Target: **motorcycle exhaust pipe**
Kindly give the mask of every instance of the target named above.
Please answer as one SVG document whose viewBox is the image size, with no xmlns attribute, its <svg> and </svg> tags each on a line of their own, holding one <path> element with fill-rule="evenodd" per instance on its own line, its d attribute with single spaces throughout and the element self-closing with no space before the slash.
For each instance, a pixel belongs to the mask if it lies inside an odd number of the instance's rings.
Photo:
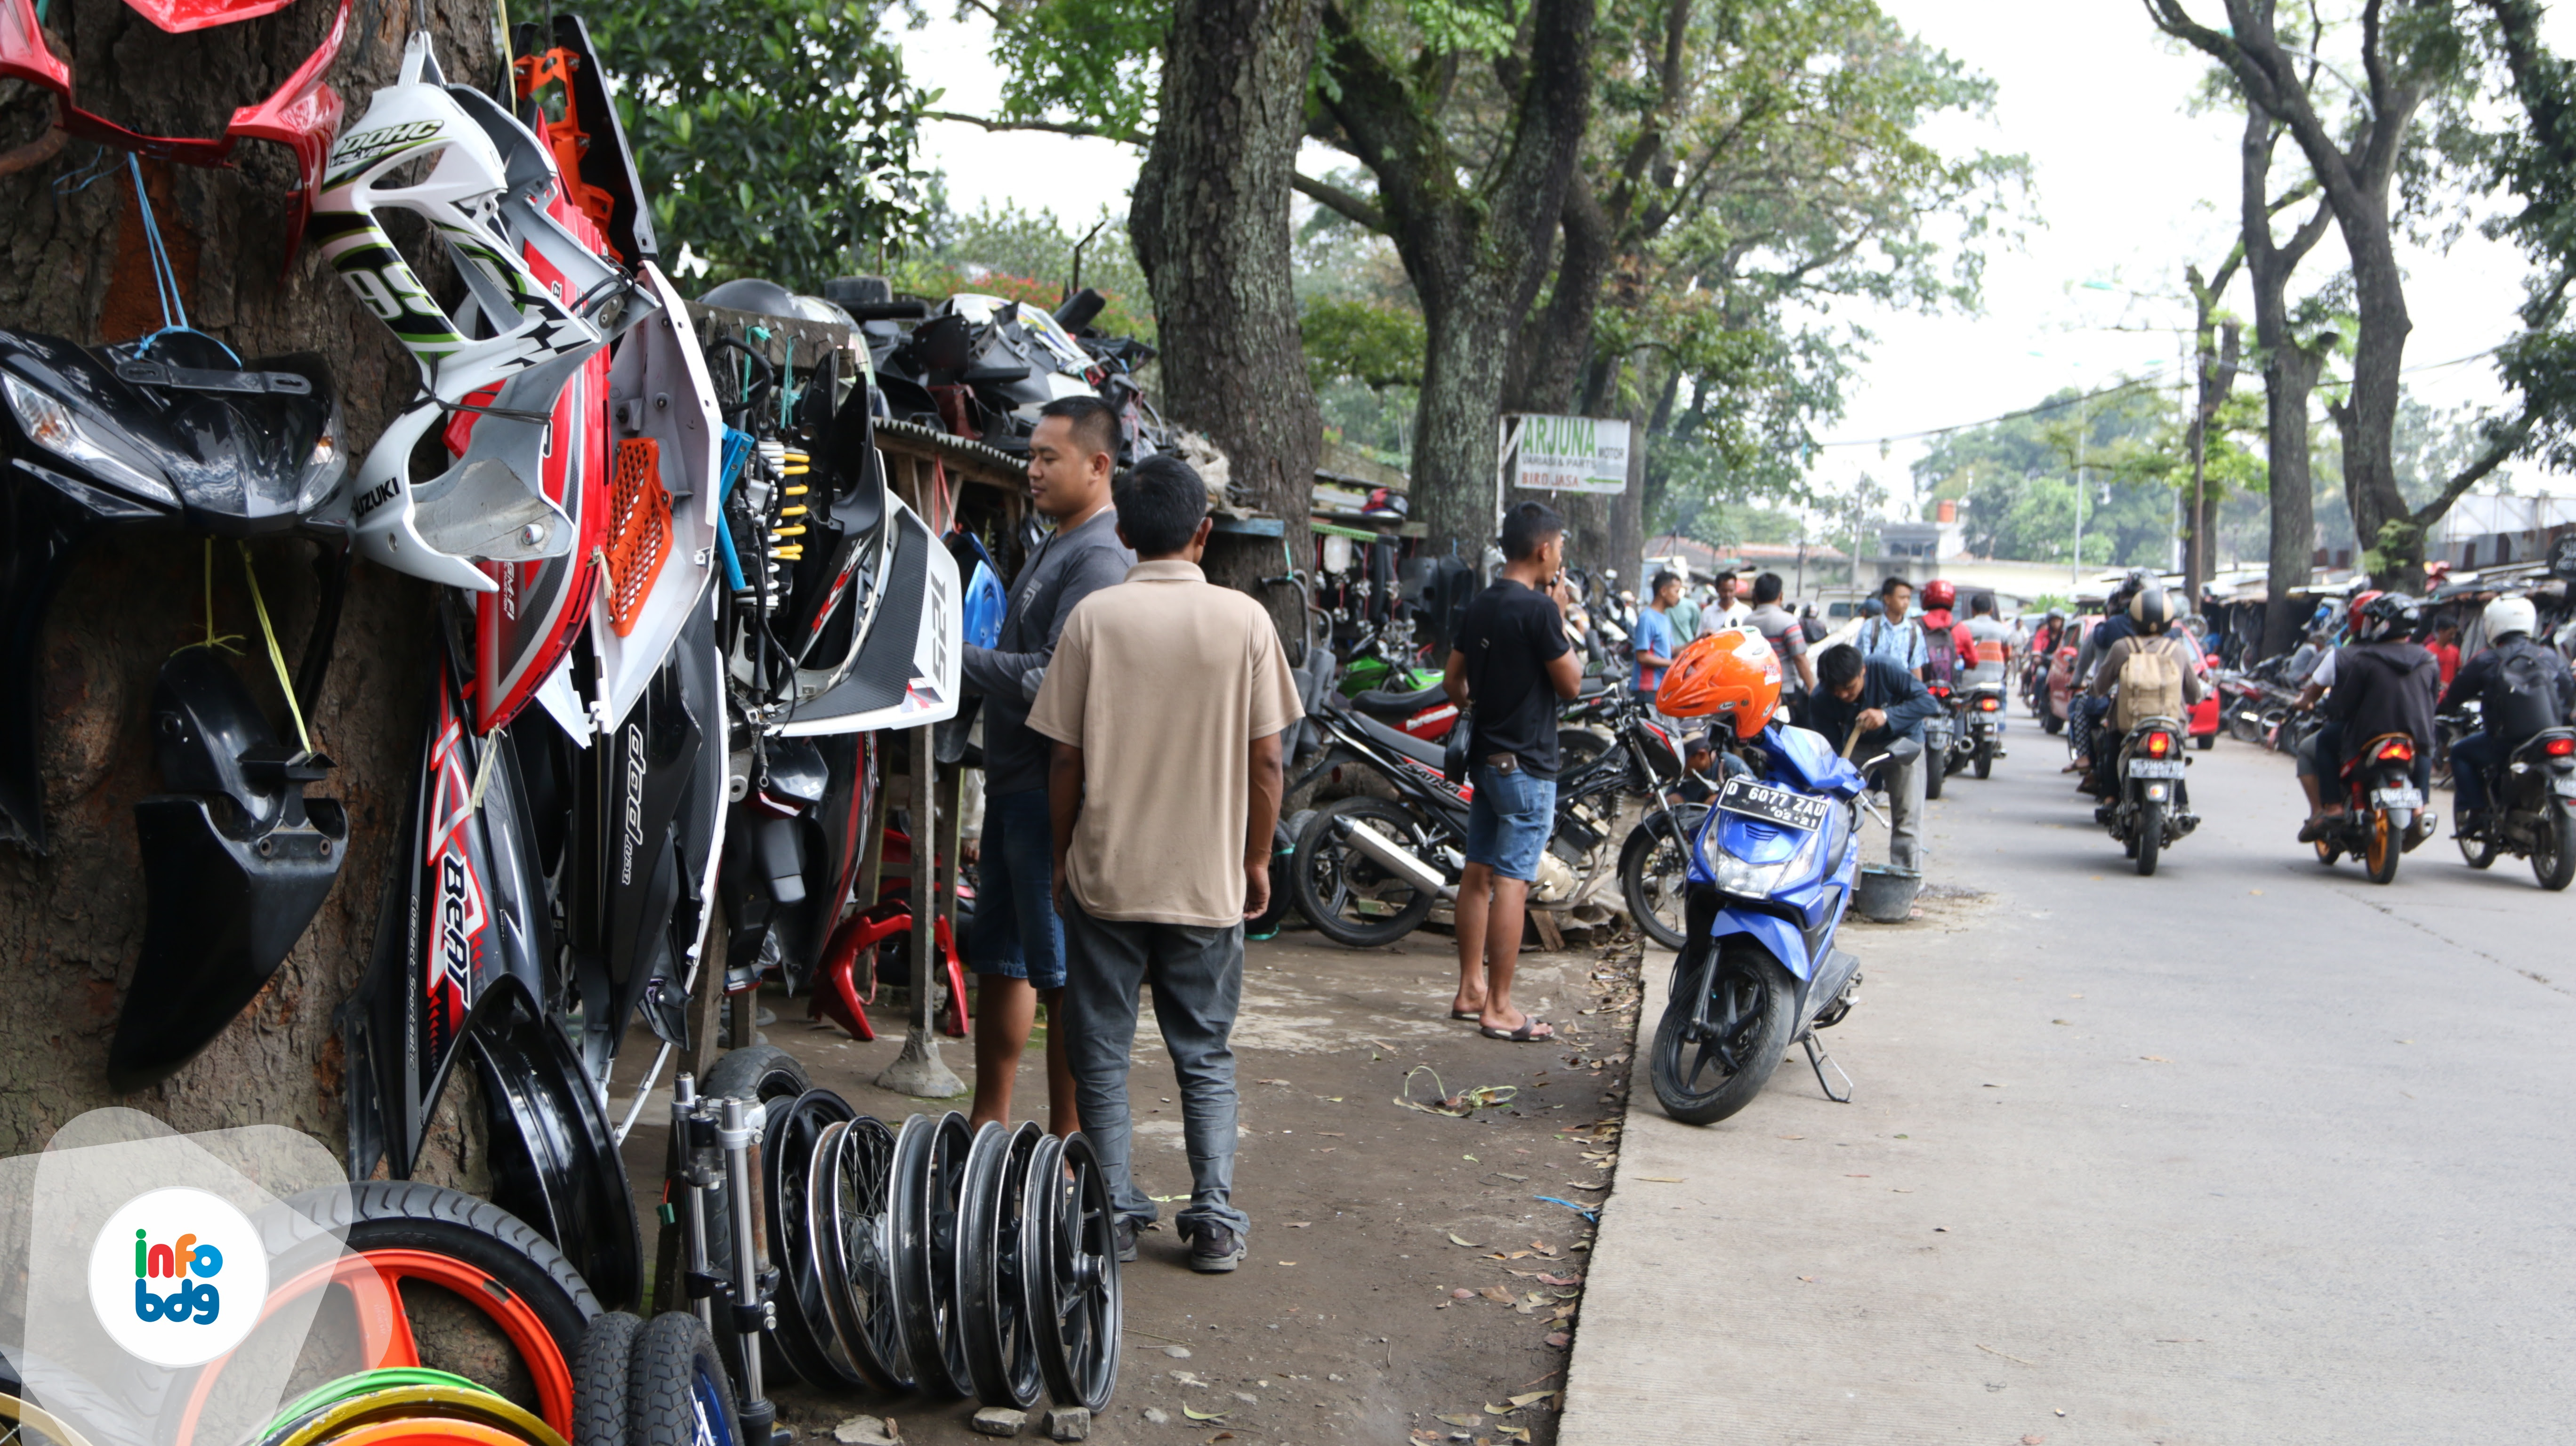
<svg viewBox="0 0 2576 1446">
<path fill-rule="evenodd" d="M 1457 888 L 1414 854 L 1367 822 L 1344 818 L 1333 821 L 1337 833 L 1368 857 L 1420 890 L 1454 902 Z"/>
</svg>

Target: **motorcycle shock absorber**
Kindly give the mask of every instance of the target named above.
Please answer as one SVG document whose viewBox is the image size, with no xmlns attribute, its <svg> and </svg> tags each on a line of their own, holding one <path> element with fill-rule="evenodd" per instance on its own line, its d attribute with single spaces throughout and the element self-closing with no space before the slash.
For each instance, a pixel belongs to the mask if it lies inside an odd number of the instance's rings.
<svg viewBox="0 0 2576 1446">
<path fill-rule="evenodd" d="M 716 1119 L 709 1102 L 698 1097 L 693 1074 L 683 1070 L 674 1081 L 673 1124 L 678 1169 L 674 1177 L 680 1199 L 665 1206 L 665 1227 L 678 1225 L 684 1241 L 683 1288 L 691 1308 L 712 1333 L 717 1326 L 712 1303 L 718 1284 L 708 1271 L 706 1190 L 720 1187 L 721 1179 L 714 1162 Z"/>
<path fill-rule="evenodd" d="M 739 1336 L 742 1378 L 739 1382 L 740 1402 L 737 1413 L 746 1441 L 753 1446 L 771 1446 L 777 1409 L 766 1397 L 762 1363 L 762 1338 L 774 1322 L 774 1305 L 769 1295 L 767 1273 L 759 1267 L 752 1192 L 751 1148 L 754 1137 L 744 1100 L 728 1096 L 722 1099 L 717 1136 L 723 1159 L 733 1245 L 734 1276 L 730 1325 Z"/>
<path fill-rule="evenodd" d="M 810 457 L 773 439 L 757 444 L 771 485 L 758 520 L 762 531 L 762 601 L 774 608 L 785 594 L 780 572 L 781 564 L 801 561 L 808 506 L 804 500 L 811 488 L 802 479 L 810 473 Z"/>
</svg>

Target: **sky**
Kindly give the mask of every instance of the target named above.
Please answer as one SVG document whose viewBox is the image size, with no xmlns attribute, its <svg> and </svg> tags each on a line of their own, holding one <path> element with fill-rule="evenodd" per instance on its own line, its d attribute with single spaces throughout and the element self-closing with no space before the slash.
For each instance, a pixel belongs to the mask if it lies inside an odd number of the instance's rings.
<svg viewBox="0 0 2576 1446">
<path fill-rule="evenodd" d="M 2027 155 L 2033 175 L 2010 241 L 1988 240 L 1982 312 L 1928 316 L 1859 307 L 1837 314 L 1878 336 L 1848 391 L 1846 416 L 1824 428 L 1813 480 L 1822 492 L 1845 491 L 1865 471 L 1902 498 L 1910 494 L 1909 464 L 1927 444 L 1907 434 L 1982 420 L 2036 403 L 2063 386 L 2105 387 L 2160 365 L 2167 377 L 2186 372 L 2178 329 L 2191 321 L 2181 270 L 2192 261 L 2211 271 L 2233 245 L 2239 119 L 2187 113 L 2207 63 L 2162 39 L 2135 0 L 1880 0 L 1894 18 L 1997 84 L 1989 116 L 1944 118 L 1929 137 L 1946 148 Z M 2436 366 L 2489 349 L 2512 334 L 2526 266 L 2516 251 L 2469 234 L 2445 253 L 2406 249 L 2412 331 L 2406 350 L 2410 393 L 2438 407 L 2497 408 L 2506 400 L 2486 362 Z M 1138 156 L 1115 142 L 1028 133 L 991 133 L 957 122 L 929 122 L 923 129 L 923 164 L 945 170 L 954 206 L 1009 203 L 1088 221 L 1105 206 L 1123 216 Z M 1000 94 L 984 22 L 945 20 L 901 37 L 916 82 L 946 88 L 940 109 L 990 115 Z M 2343 269 L 2343 248 L 2331 232 L 2294 280 L 2294 295 Z M 2513 491 L 2567 490 L 2567 482 L 2525 464 L 2514 469 Z M 2576 48 L 2576 13 L 2549 21 L 2559 49 Z M 2249 319 L 2252 305 L 2240 280 L 2227 303 Z M 1310 174 L 1332 163 L 1326 154 L 1308 155 Z M 2215 17 L 2219 0 L 2196 0 L 2197 11 Z"/>
</svg>

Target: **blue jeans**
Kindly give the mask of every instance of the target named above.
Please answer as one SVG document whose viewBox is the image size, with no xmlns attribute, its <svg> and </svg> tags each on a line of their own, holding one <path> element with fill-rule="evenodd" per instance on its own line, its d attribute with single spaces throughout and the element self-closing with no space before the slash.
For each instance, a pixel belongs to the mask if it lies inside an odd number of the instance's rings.
<svg viewBox="0 0 2576 1446">
<path fill-rule="evenodd" d="M 1064 932 L 1052 900 L 1052 840 L 1046 788 L 987 795 L 977 877 L 976 920 L 969 942 L 968 968 L 974 973 L 1024 979 L 1042 993 L 1064 987 L 1066 980 Z"/>
<path fill-rule="evenodd" d="M 1156 1204 L 1134 1179 L 1127 1081 L 1137 1021 L 1139 989 L 1150 984 L 1162 1035 L 1181 1091 L 1183 1133 L 1193 1185 L 1191 1204 L 1176 1217 L 1179 1234 L 1188 1239 L 1201 1224 L 1219 1224 L 1243 1233 L 1249 1218 L 1230 1203 L 1238 1134 L 1238 1098 L 1230 1037 L 1242 994 L 1243 924 L 1215 928 L 1097 919 L 1075 904 L 1066 920 L 1072 960 L 1066 983 L 1064 1028 L 1081 1127 L 1101 1163 L 1118 1215 L 1145 1223 L 1159 1218 Z"/>
<path fill-rule="evenodd" d="M 1470 800 L 1465 855 L 1466 863 L 1488 865 L 1497 875 L 1526 882 L 1534 882 L 1540 855 L 1552 835 L 1556 781 L 1534 778 L 1523 767 L 1502 770 L 1480 760 L 1470 771 L 1474 792 Z"/>
<path fill-rule="evenodd" d="M 2503 766 L 2508 751 L 2502 741 L 2483 731 L 2462 735 L 2451 744 L 2450 753 L 2456 808 L 2463 812 L 2483 812 L 2489 807 L 2486 774 Z"/>
</svg>

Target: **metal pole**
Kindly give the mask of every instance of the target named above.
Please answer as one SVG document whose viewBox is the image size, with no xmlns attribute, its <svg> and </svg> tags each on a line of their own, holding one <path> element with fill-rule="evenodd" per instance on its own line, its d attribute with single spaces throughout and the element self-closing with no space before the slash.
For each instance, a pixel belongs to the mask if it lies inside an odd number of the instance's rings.
<svg viewBox="0 0 2576 1446">
<path fill-rule="evenodd" d="M 2087 480 L 2086 456 L 2087 430 L 2086 398 L 2078 396 L 2078 432 L 2076 440 L 2076 468 L 2074 554 L 2070 571 L 2070 594 L 2080 592 L 2080 579 L 2082 567 L 2081 547 L 2083 535 L 2083 517 Z"/>
<path fill-rule="evenodd" d="M 702 1280 L 707 1273 L 706 1222 L 702 1162 L 697 1158 L 694 1123 L 701 1112 L 693 1074 L 683 1071 L 675 1081 L 673 1111 L 673 1153 L 680 1166 L 683 1186 L 684 1265 L 690 1281 Z M 684 1296 L 712 1334 L 715 1324 L 711 1297 L 684 1291 Z"/>
<path fill-rule="evenodd" d="M 906 1040 L 897 1058 L 875 1079 L 877 1087 L 916 1098 L 945 1099 L 964 1093 L 966 1086 L 940 1059 L 936 1031 L 936 1015 L 946 967 L 936 940 L 936 865 L 938 804 L 932 727 L 904 730 L 909 766 L 911 860 L 908 892 L 913 924 L 910 936 L 911 978 Z"/>
</svg>

